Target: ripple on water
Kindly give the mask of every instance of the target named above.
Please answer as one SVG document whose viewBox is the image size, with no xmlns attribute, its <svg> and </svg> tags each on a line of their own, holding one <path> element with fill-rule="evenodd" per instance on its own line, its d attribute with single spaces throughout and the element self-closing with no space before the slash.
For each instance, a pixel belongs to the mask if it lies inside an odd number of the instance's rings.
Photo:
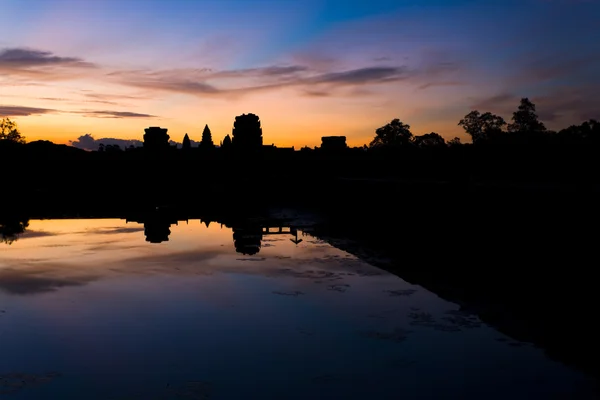
<svg viewBox="0 0 600 400">
<path fill-rule="evenodd" d="M 393 330 L 388 332 L 371 330 L 372 331 L 365 331 L 361 332 L 361 336 L 368 338 L 376 339 L 395 342 L 399 343 L 404 342 L 412 331 L 401 328 L 396 328 Z"/>
<path fill-rule="evenodd" d="M 461 331 L 465 329 L 469 329 L 478 328 L 482 325 L 480 321 L 476 316 L 458 311 L 452 310 L 446 312 L 444 317 L 441 318 L 442 321 L 437 320 L 433 315 L 427 312 L 419 311 L 413 311 L 408 314 L 408 318 L 411 320 L 410 325 L 431 328 L 439 331 L 454 332 Z"/>
<path fill-rule="evenodd" d="M 341 292 L 346 292 L 350 286 L 349 284 L 333 284 L 335 285 L 330 285 L 328 286 L 328 290 L 332 291 Z"/>
<path fill-rule="evenodd" d="M 306 294 L 300 291 L 292 291 L 288 292 L 278 291 L 274 291 L 271 293 L 278 295 L 285 296 L 289 296 L 296 297 L 302 295 Z"/>
<path fill-rule="evenodd" d="M 386 290 L 385 292 L 389 294 L 390 296 L 395 297 L 410 296 L 416 293 L 417 291 L 418 290 L 410 289 L 404 289 L 402 290 Z"/>
</svg>

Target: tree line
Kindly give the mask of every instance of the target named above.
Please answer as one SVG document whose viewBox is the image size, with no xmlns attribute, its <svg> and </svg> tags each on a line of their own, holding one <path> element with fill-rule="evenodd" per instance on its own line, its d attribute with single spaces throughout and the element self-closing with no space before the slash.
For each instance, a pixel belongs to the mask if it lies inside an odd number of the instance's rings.
<svg viewBox="0 0 600 400">
<path fill-rule="evenodd" d="M 502 117 L 492 113 L 473 110 L 463 117 L 458 123 L 470 137 L 473 145 L 478 146 L 500 145 L 523 146 L 571 145 L 575 144 L 588 145 L 600 145 L 600 124 L 597 120 L 591 119 L 578 125 L 573 125 L 559 131 L 548 130 L 537 114 L 535 104 L 527 98 L 522 98 L 517 110 L 513 113 L 511 122 L 507 123 Z M 413 135 L 410 130 L 410 125 L 404 123 L 399 119 L 394 119 L 389 123 L 377 129 L 375 137 L 369 144 L 369 148 L 434 147 L 456 146 L 462 144 L 459 138 L 455 138 L 446 142 L 440 134 L 433 132 L 418 136 Z"/>
</svg>

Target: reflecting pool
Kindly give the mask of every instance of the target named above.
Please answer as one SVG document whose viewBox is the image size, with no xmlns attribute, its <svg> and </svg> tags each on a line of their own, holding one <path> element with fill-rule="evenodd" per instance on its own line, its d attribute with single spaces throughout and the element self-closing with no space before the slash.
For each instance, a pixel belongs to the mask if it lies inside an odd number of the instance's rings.
<svg viewBox="0 0 600 400">
<path fill-rule="evenodd" d="M 547 358 L 544 352 L 528 344 L 515 341 L 482 323 L 477 317 L 423 289 L 375 267 L 312 236 L 307 228 L 271 227 L 253 221 L 230 228 L 220 224 L 194 220 L 164 223 L 156 221 L 143 224 L 122 219 L 84 219 L 76 220 L 30 220 L 20 232 L 0 244 L 0 397 L 14 400 L 65 399 L 108 400 L 191 399 L 562 399 L 595 398 L 594 382 L 577 371 Z"/>
</svg>

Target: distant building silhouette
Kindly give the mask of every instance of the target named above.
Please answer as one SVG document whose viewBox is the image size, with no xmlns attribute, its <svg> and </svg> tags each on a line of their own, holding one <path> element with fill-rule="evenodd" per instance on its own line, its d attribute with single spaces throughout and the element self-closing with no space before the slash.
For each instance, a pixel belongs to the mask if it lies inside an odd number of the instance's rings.
<svg viewBox="0 0 600 400">
<path fill-rule="evenodd" d="M 186 151 L 191 149 L 191 142 L 187 133 L 186 133 L 183 139 L 182 144 L 182 149 Z"/>
<path fill-rule="evenodd" d="M 264 145 L 262 146 L 263 152 L 263 154 L 270 156 L 283 157 L 287 156 L 292 155 L 295 153 L 295 147 L 278 147 L 273 144 L 271 145 Z"/>
<path fill-rule="evenodd" d="M 242 115 L 235 117 L 234 127 L 232 133 L 232 144 L 234 148 L 245 150 L 256 150 L 261 148 L 263 144 L 262 131 L 260 119 L 257 115 L 251 113 Z"/>
<path fill-rule="evenodd" d="M 346 136 L 326 136 L 321 138 L 322 140 L 321 149 L 329 151 L 332 150 L 343 150 L 347 149 Z"/>
<path fill-rule="evenodd" d="M 232 143 L 230 135 L 226 135 L 222 142 L 221 143 L 221 148 L 226 149 L 227 149 L 231 147 Z"/>
<path fill-rule="evenodd" d="M 144 148 L 149 150 L 156 151 L 166 150 L 170 148 L 169 139 L 170 138 L 167 133 L 168 129 L 164 128 L 156 127 L 150 127 L 145 129 L 144 140 Z"/>
<path fill-rule="evenodd" d="M 202 138 L 200 144 L 200 148 L 207 149 L 211 149 L 215 147 L 212 139 L 212 135 L 210 129 L 206 124 L 202 134 Z"/>
</svg>

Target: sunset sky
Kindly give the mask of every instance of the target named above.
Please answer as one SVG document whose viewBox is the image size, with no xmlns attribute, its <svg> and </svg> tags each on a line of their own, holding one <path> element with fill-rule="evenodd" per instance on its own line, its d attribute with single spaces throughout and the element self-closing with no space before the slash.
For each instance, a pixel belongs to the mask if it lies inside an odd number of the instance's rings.
<svg viewBox="0 0 600 400">
<path fill-rule="evenodd" d="M 556 129 L 600 115 L 600 2 L 595 0 L 388 0 L 20 0 L 1 0 L 0 21 L 0 115 L 16 120 L 28 141 L 43 139 L 65 144 L 87 133 L 99 138 L 141 139 L 146 126 L 166 127 L 172 139 L 180 142 L 185 133 L 199 142 L 204 125 L 209 124 L 216 144 L 231 130 L 236 115 L 253 112 L 261 117 L 265 144 L 302 147 L 319 145 L 322 135 L 347 135 L 349 146 L 368 144 L 377 128 L 396 118 L 410 125 L 415 135 L 436 131 L 449 140 L 455 136 L 467 139 L 457 123 L 471 109 L 498 113 L 509 120 L 521 97 L 529 97 L 537 105 L 539 115 L 549 128 Z"/>
</svg>

